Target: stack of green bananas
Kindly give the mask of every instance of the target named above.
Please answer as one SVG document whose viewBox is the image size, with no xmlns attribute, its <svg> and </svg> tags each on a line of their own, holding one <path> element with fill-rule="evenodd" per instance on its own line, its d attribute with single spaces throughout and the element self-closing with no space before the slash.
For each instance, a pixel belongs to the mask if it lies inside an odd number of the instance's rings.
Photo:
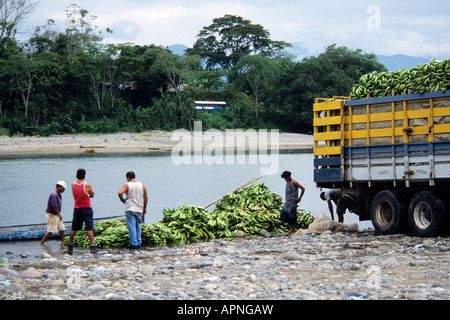
<svg viewBox="0 0 450 320">
<path fill-rule="evenodd" d="M 238 191 L 233 192 L 223 198 L 209 214 L 204 208 L 190 205 L 180 207 L 176 209 L 163 209 L 163 219 L 152 225 L 142 224 L 142 240 L 144 245 L 159 246 L 169 243 L 186 243 L 194 241 L 209 240 L 217 238 L 230 238 L 239 230 L 251 235 L 258 235 L 263 228 L 271 233 L 285 233 L 289 228 L 280 222 L 280 215 L 283 205 L 282 199 L 277 193 L 272 193 L 268 187 L 262 184 L 256 184 Z M 124 247 L 128 244 L 128 231 L 125 223 L 113 219 L 97 223 L 94 228 L 94 237 L 95 245 L 99 248 Z M 299 208 L 298 213 L 298 228 L 308 228 L 314 219 L 310 214 Z M 84 247 L 89 247 L 89 240 L 84 229 L 76 234 L 73 245 Z M 68 236 L 63 243 L 68 245 Z"/>
<path fill-rule="evenodd" d="M 156 246 L 160 246 L 165 245 L 168 243 L 173 243 L 177 241 L 177 240 L 171 229 L 162 221 L 158 221 L 158 222 L 152 225 L 142 224 L 142 240 L 144 245 Z"/>
<path fill-rule="evenodd" d="M 110 247 L 118 247 L 127 246 L 129 237 L 128 235 L 128 231 L 127 227 L 125 223 L 120 223 L 119 221 L 120 225 L 112 226 L 108 228 L 99 235 L 94 237 L 94 242 L 96 241 L 100 244 L 96 245 L 103 248 Z"/>
<path fill-rule="evenodd" d="M 82 230 L 78 231 L 75 236 L 73 240 L 73 244 L 76 246 L 87 248 L 89 247 L 90 243 L 87 233 L 85 230 L 85 227 L 83 226 Z M 67 235 L 62 243 L 67 246 L 69 242 L 69 238 Z"/>
<path fill-rule="evenodd" d="M 311 224 L 313 223 L 314 219 L 314 217 L 310 214 L 312 213 L 306 213 L 304 209 L 299 209 L 298 211 L 297 228 L 300 229 L 308 229 Z"/>
<path fill-rule="evenodd" d="M 358 84 L 354 85 L 350 93 L 353 99 L 360 99 L 370 97 L 380 97 L 393 95 L 399 95 L 407 93 L 423 93 L 433 91 L 445 91 L 450 88 L 450 59 L 446 59 L 441 62 L 435 60 L 430 63 L 421 65 L 421 64 L 409 69 L 404 69 L 389 73 L 385 72 L 375 72 L 364 75 L 361 77 Z"/>
<path fill-rule="evenodd" d="M 230 194 L 225 197 L 217 204 L 215 209 L 210 214 L 210 220 L 208 223 L 218 237 L 229 237 L 238 231 L 242 231 L 248 234 L 255 235 L 260 234 L 261 230 L 264 229 L 273 234 L 280 233 L 284 233 L 288 231 L 288 227 L 280 222 L 280 215 L 283 205 L 282 197 L 275 193 L 271 193 L 269 188 L 262 184 L 255 184 L 252 186 Z M 300 209 L 298 212 L 298 228 L 308 228 L 313 219 L 310 213 L 306 215 L 305 211 Z"/>
<path fill-rule="evenodd" d="M 214 234 L 210 231 L 208 224 L 208 214 L 204 208 L 190 205 L 188 206 L 182 206 L 177 209 L 165 209 L 163 212 L 163 221 L 170 229 L 175 241 L 185 243 L 191 241 L 197 241 L 207 239 L 213 239 L 215 238 Z"/>
<path fill-rule="evenodd" d="M 127 245 L 128 241 L 128 230 L 125 223 L 119 221 L 114 219 L 110 219 L 97 223 L 94 228 L 94 244 L 99 248 L 121 247 Z M 77 232 L 74 238 L 73 243 L 74 245 L 79 247 L 88 248 L 90 244 L 89 238 L 85 230 L 85 226 L 83 226 L 82 230 Z M 63 242 L 64 245 L 68 245 L 70 237 L 66 236 Z"/>
</svg>

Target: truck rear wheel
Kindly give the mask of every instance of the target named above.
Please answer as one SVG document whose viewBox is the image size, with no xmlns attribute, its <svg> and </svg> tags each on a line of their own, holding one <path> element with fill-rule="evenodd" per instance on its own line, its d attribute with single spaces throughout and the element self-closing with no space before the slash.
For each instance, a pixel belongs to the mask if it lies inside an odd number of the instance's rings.
<svg viewBox="0 0 450 320">
<path fill-rule="evenodd" d="M 403 231 L 404 227 L 406 224 L 406 207 L 403 202 L 398 193 L 390 190 L 385 190 L 378 193 L 372 201 L 370 212 L 373 225 L 377 232 L 384 234 L 394 234 Z"/>
<path fill-rule="evenodd" d="M 409 206 L 408 215 L 408 219 L 411 230 L 416 236 L 425 237 L 432 237 L 441 235 L 444 232 L 447 225 L 447 215 L 444 202 L 439 196 L 432 192 L 428 191 L 423 191 L 416 194 L 412 199 Z"/>
</svg>

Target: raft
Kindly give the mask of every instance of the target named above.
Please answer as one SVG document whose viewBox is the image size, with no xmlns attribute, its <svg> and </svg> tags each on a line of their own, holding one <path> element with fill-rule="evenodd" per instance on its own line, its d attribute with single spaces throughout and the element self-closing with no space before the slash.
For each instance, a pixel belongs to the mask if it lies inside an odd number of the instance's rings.
<svg viewBox="0 0 450 320">
<path fill-rule="evenodd" d="M 12 226 L 0 227 L 0 242 L 9 241 L 32 240 L 42 239 L 42 238 L 47 231 L 47 226 L 45 222 L 40 224 L 20 225 L 16 226 Z M 125 222 L 125 216 L 113 216 L 115 217 L 99 218 L 94 218 L 94 225 L 99 222 L 114 219 Z M 71 221 L 63 222 L 66 229 L 65 232 L 67 236 L 70 232 L 72 223 Z M 51 236 L 59 238 L 59 233 L 56 233 Z"/>
</svg>

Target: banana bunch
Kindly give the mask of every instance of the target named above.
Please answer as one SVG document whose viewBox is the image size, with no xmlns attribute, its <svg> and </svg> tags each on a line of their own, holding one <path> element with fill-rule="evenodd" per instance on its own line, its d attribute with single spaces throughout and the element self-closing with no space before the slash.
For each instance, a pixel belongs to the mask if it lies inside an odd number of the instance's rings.
<svg viewBox="0 0 450 320">
<path fill-rule="evenodd" d="M 97 223 L 94 228 L 94 245 L 99 248 L 121 247 L 126 245 L 128 242 L 128 230 L 125 223 L 119 221 L 114 219 L 110 219 Z M 73 240 L 73 244 L 78 247 L 89 248 L 90 243 L 89 238 L 85 230 L 85 226 L 83 226 L 82 230 L 77 232 Z M 69 242 L 69 236 L 66 236 L 63 242 L 63 244 L 67 246 Z"/>
<path fill-rule="evenodd" d="M 158 222 L 152 225 L 142 224 L 142 240 L 144 245 L 159 246 L 166 245 L 167 243 L 171 243 L 176 242 L 176 238 L 171 229 L 162 221 L 158 221 Z"/>
<path fill-rule="evenodd" d="M 380 97 L 394 95 L 399 95 L 407 93 L 423 93 L 433 91 L 445 91 L 450 88 L 450 58 L 440 62 L 435 60 L 430 63 L 421 65 L 421 64 L 409 69 L 404 69 L 389 73 L 385 72 L 375 72 L 364 75 L 361 77 L 358 84 L 354 85 L 350 93 L 353 99 L 360 99 L 370 97 Z"/>
<path fill-rule="evenodd" d="M 283 205 L 282 198 L 275 193 L 271 193 L 270 189 L 262 184 L 256 184 L 238 191 L 233 192 L 223 198 L 209 214 L 204 208 L 190 205 L 172 209 L 163 209 L 163 219 L 152 225 L 142 224 L 142 240 L 144 245 L 159 246 L 169 243 L 186 243 L 194 241 L 209 240 L 217 238 L 230 238 L 239 230 L 251 235 L 259 235 L 262 228 L 272 233 L 285 233 L 289 228 L 280 222 L 280 215 Z M 95 245 L 100 248 L 122 247 L 128 245 L 128 230 L 125 223 L 113 219 L 97 223 L 94 228 L 94 237 Z M 298 209 L 298 228 L 308 228 L 314 219 L 310 213 L 306 214 L 304 210 Z M 74 239 L 74 246 L 89 247 L 89 240 L 83 226 L 83 230 L 78 232 Z M 68 244 L 69 237 L 65 237 L 64 244 Z"/>
<path fill-rule="evenodd" d="M 121 247 L 127 245 L 129 237 L 128 234 L 128 230 L 126 224 L 120 222 L 114 226 L 110 227 L 94 238 L 94 243 L 96 240 L 99 244 L 98 247 L 106 248 L 113 247 Z"/>
<path fill-rule="evenodd" d="M 94 236 L 98 236 L 102 234 L 105 231 L 110 228 L 114 228 L 119 227 L 123 225 L 123 223 L 115 219 L 109 219 L 111 220 L 107 220 L 101 221 L 97 223 L 96 224 L 94 228 Z"/>
<path fill-rule="evenodd" d="M 297 228 L 300 229 L 308 229 L 314 220 L 314 217 L 310 214 L 312 213 L 306 213 L 305 210 L 301 209 L 298 209 Z"/>
<path fill-rule="evenodd" d="M 188 206 L 182 206 L 177 209 L 165 209 L 163 212 L 163 221 L 171 231 L 174 238 L 178 242 L 186 243 L 190 241 L 197 241 L 205 239 L 214 239 L 215 237 L 213 233 L 211 233 L 208 223 L 208 214 L 204 208 L 190 205 Z"/>
<path fill-rule="evenodd" d="M 235 234 L 238 231 L 242 231 L 247 234 L 258 235 L 263 228 L 272 234 L 279 233 L 284 233 L 288 231 L 288 227 L 282 224 L 280 220 L 280 215 L 283 205 L 282 197 L 275 193 L 271 193 L 269 188 L 263 184 L 254 184 L 252 186 L 230 194 L 226 196 L 217 204 L 215 209 L 210 214 L 210 220 L 208 223 L 213 229 L 213 231 L 217 237 L 228 237 Z M 303 228 L 308 228 L 313 219 L 310 214 L 306 215 L 303 210 L 298 214 L 299 226 Z M 307 215 L 311 219 L 306 219 Z"/>
<path fill-rule="evenodd" d="M 264 207 L 270 210 L 281 210 L 283 203 L 281 197 L 275 193 L 271 193 L 269 188 L 263 184 L 255 184 L 250 187 L 246 188 L 236 192 L 233 192 L 226 196 L 216 205 L 216 209 L 223 211 L 233 211 L 236 209 L 247 208 L 253 211 L 258 210 Z"/>
</svg>

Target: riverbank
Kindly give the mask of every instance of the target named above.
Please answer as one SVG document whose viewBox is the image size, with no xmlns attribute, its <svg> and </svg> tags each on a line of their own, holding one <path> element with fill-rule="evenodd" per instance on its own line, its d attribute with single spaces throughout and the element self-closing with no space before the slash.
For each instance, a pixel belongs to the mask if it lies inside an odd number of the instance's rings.
<svg viewBox="0 0 450 320">
<path fill-rule="evenodd" d="M 124 249 L 103 250 L 94 255 L 85 250 L 75 249 L 74 256 L 68 256 L 57 241 L 48 242 L 39 255 L 31 255 L 9 252 L 4 256 L 8 261 L 0 269 L 0 299 L 7 300 L 222 300 L 437 300 L 448 300 L 450 296 L 450 238 L 430 238 L 426 239 L 405 235 L 380 236 L 373 232 L 333 233 L 329 231 L 319 234 L 301 231 L 292 236 L 264 237 L 248 237 L 241 239 L 222 239 L 209 242 L 158 248 L 143 248 L 137 252 Z"/>
<path fill-rule="evenodd" d="M 87 153 L 135 153 L 168 152 L 172 151 L 174 147 L 185 147 L 189 142 L 189 146 L 197 137 L 192 136 L 192 140 L 184 139 L 172 139 L 172 132 L 154 131 L 142 133 L 124 133 L 92 135 L 55 135 L 47 137 L 16 137 L 0 136 L 0 156 L 31 155 L 51 155 L 66 154 L 73 155 Z M 299 150 L 312 149 L 314 146 L 313 136 L 309 135 L 289 133 L 280 133 L 278 136 L 278 141 L 271 141 L 269 133 L 268 136 L 268 149 L 289 150 Z M 236 149 L 236 143 L 234 139 L 239 133 L 234 132 L 221 134 L 218 140 L 216 136 L 213 140 L 204 133 L 202 135 L 202 143 L 204 147 L 209 146 L 213 148 L 227 148 Z"/>
</svg>

